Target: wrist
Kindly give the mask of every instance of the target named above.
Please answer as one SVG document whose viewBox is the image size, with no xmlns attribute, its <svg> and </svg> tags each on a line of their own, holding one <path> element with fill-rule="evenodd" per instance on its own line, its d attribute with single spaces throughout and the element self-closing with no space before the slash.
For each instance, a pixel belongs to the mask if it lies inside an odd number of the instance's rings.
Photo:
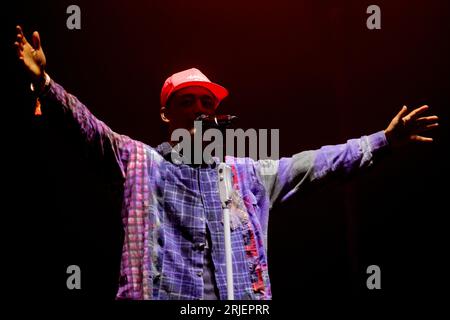
<svg viewBox="0 0 450 320">
<path fill-rule="evenodd" d="M 30 88 L 36 95 L 41 95 L 49 85 L 50 83 L 50 79 L 49 75 L 45 72 L 43 71 L 41 76 L 31 83 Z"/>
<path fill-rule="evenodd" d="M 391 135 L 389 130 L 385 129 L 384 132 L 386 139 L 388 142 L 389 144 L 390 142 Z"/>
<path fill-rule="evenodd" d="M 384 130 L 384 131 L 386 139 L 387 142 L 390 147 L 394 149 L 398 148 L 398 147 L 403 145 L 404 143 L 400 136 L 395 132 L 389 129 Z"/>
</svg>

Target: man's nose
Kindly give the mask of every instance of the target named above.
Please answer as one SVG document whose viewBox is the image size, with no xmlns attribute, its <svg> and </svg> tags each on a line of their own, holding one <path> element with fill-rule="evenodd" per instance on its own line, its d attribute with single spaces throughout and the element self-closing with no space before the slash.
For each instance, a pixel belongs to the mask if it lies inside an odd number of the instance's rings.
<svg viewBox="0 0 450 320">
<path fill-rule="evenodd" d="M 197 114 L 205 114 L 210 115 L 214 113 L 214 110 L 210 108 L 205 107 L 202 102 L 201 99 L 196 99 L 195 104 L 195 111 L 193 111 Z"/>
</svg>

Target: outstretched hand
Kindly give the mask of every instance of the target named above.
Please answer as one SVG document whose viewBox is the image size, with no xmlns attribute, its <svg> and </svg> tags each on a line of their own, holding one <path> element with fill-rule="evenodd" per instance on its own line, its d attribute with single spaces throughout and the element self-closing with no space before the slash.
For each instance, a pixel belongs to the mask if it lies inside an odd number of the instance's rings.
<svg viewBox="0 0 450 320">
<path fill-rule="evenodd" d="M 16 40 L 14 44 L 16 48 L 17 52 L 17 57 L 22 63 L 25 69 L 30 76 L 32 81 L 36 84 L 40 84 L 43 82 L 45 74 L 46 59 L 42 48 L 40 39 L 38 31 L 33 32 L 31 44 L 26 39 L 20 26 L 16 26 Z"/>
<path fill-rule="evenodd" d="M 419 116 L 429 109 L 428 105 L 424 105 L 408 113 L 408 108 L 404 105 L 399 113 L 393 118 L 389 125 L 384 131 L 388 142 L 394 147 L 406 144 L 410 142 L 422 142 L 429 143 L 433 141 L 432 138 L 419 135 L 425 132 L 438 127 L 438 118 L 436 115 L 428 116 Z"/>
</svg>

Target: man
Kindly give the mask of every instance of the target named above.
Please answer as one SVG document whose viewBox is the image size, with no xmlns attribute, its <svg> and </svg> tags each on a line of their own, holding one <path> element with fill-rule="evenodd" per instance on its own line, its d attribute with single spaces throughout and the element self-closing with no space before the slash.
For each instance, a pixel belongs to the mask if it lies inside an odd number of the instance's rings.
<svg viewBox="0 0 450 320">
<path fill-rule="evenodd" d="M 218 190 L 217 161 L 199 165 L 172 162 L 173 142 L 169 141 L 154 148 L 114 132 L 102 122 L 95 118 L 84 105 L 53 81 L 45 72 L 46 61 L 38 33 L 34 31 L 31 45 L 25 38 L 21 29 L 18 25 L 16 43 L 17 55 L 30 76 L 38 101 L 37 112 L 62 113 L 65 120 L 73 124 L 92 152 L 106 163 L 115 165 L 124 189 L 122 211 L 122 220 L 125 232 L 121 265 L 121 274 L 117 299 L 226 299 L 227 293 L 223 237 L 224 233 L 221 204 Z M 267 264 L 267 232 L 269 212 L 273 205 L 322 182 L 327 178 L 351 173 L 372 165 L 382 150 L 410 142 L 432 142 L 431 138 L 418 135 L 437 126 L 437 116 L 421 116 L 429 107 L 423 106 L 410 112 L 404 106 L 384 130 L 334 146 L 325 146 L 317 150 L 301 152 L 289 158 L 256 161 L 248 158 L 227 157 L 226 161 L 233 169 L 233 185 L 231 227 L 231 239 L 233 258 L 234 295 L 236 299 L 272 299 Z M 193 122 L 199 114 L 214 115 L 218 105 L 228 94 L 227 89 L 211 82 L 198 69 L 189 69 L 170 76 L 164 83 L 161 94 L 161 118 L 169 125 L 169 134 L 181 127 L 193 133 Z"/>
</svg>

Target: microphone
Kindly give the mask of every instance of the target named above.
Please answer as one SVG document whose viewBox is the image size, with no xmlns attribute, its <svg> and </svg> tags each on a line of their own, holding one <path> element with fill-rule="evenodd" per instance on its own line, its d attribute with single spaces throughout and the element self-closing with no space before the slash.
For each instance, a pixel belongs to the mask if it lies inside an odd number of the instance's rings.
<svg viewBox="0 0 450 320">
<path fill-rule="evenodd" d="M 202 121 L 202 124 L 211 127 L 226 127 L 228 126 L 239 117 L 232 115 L 211 115 L 201 114 L 194 120 L 197 121 Z"/>
</svg>

